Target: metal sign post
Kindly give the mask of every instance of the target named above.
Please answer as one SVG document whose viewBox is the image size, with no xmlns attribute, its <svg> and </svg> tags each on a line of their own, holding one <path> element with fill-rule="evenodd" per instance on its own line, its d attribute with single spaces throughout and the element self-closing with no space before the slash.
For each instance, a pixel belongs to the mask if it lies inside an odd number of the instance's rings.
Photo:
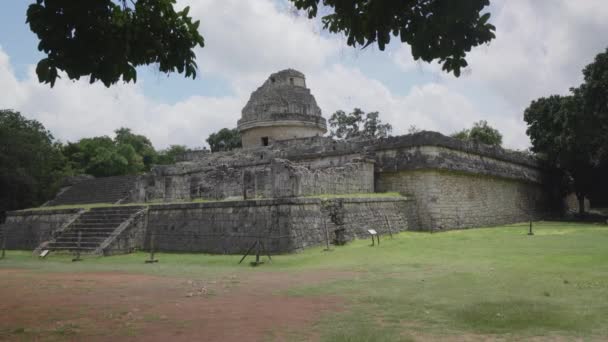
<svg viewBox="0 0 608 342">
<path fill-rule="evenodd" d="M 72 259 L 72 262 L 82 261 L 81 256 L 80 258 L 81 248 L 82 230 L 78 230 L 77 245 L 76 254 L 75 258 Z"/>
<path fill-rule="evenodd" d="M 150 240 L 150 255 L 149 259 L 145 261 L 146 264 L 153 263 L 157 263 L 158 261 L 159 260 L 155 259 L 155 239 L 156 235 L 155 230 L 151 233 Z"/>
<path fill-rule="evenodd" d="M 2 247 L 1 245 L 2 250 L 1 252 L 0 259 L 1 259 L 5 258 L 6 242 L 6 235 L 4 229 L 2 232 Z"/>
</svg>

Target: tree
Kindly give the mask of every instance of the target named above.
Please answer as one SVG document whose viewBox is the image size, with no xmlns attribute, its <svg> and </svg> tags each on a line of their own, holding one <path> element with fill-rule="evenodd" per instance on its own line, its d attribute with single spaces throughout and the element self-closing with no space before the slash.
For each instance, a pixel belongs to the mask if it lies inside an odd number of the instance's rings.
<svg viewBox="0 0 608 342">
<path fill-rule="evenodd" d="M 64 160 L 59 145 L 49 131 L 39 121 L 26 119 L 18 112 L 10 110 L 0 110 L 0 190 L 0 223 L 6 210 L 13 210 L 36 206 L 42 204 L 53 196 L 63 175 Z"/>
<path fill-rule="evenodd" d="M 36 0 L 27 10 L 27 22 L 40 41 L 38 49 L 48 55 L 39 61 L 36 71 L 40 82 L 54 85 L 61 71 L 65 72 L 69 79 L 76 80 L 87 75 L 91 83 L 98 80 L 108 87 L 120 80 L 137 82 L 137 66 L 156 64 L 161 72 L 167 73 L 174 72 L 185 73 L 186 77 L 196 77 L 195 47 L 204 45 L 204 39 L 198 31 L 200 21 L 194 21 L 189 15 L 189 6 L 178 12 L 173 8 L 177 0 L 90 0 L 84 1 L 62 0 Z M 445 70 L 459 76 L 462 68 L 467 67 L 466 54 L 474 47 L 489 42 L 495 38 L 495 27 L 489 23 L 490 13 L 481 13 L 490 0 L 435 1 L 421 0 L 384 1 L 360 0 L 323 0 L 322 5 L 334 11 L 322 18 L 324 28 L 333 33 L 346 35 L 348 45 L 366 47 L 376 42 L 382 51 L 391 39 L 391 35 L 410 45 L 413 59 L 429 62 L 437 59 Z M 289 0 L 299 9 L 306 11 L 309 18 L 317 17 L 320 0 Z"/>
<path fill-rule="evenodd" d="M 573 188 L 579 201 L 580 215 L 584 214 L 584 198 L 592 195 L 605 197 L 598 198 L 598 202 L 606 201 L 605 191 L 597 191 L 598 185 L 607 184 L 602 181 L 608 162 L 608 86 L 608 50 L 597 55 L 594 61 L 583 69 L 584 81 L 578 88 L 571 88 L 571 94 L 567 96 L 554 95 L 547 98 L 541 98 L 533 101 L 524 113 L 524 119 L 528 125 L 527 132 L 532 144 L 532 151 L 545 155 L 550 165 L 563 173 L 567 176 L 561 186 L 566 189 Z"/>
<path fill-rule="evenodd" d="M 209 145 L 212 152 L 224 151 L 228 151 L 242 146 L 241 137 L 238 129 L 234 128 L 234 129 L 223 128 L 217 132 L 210 134 L 206 141 Z"/>
<path fill-rule="evenodd" d="M 589 142 L 594 146 L 595 162 L 608 160 L 608 119 L 608 47 L 604 52 L 597 55 L 592 63 L 586 66 L 583 71 L 584 81 L 582 85 L 578 88 L 571 89 L 574 95 L 581 98 L 582 111 L 584 115 L 583 120 Z"/>
<path fill-rule="evenodd" d="M 27 22 L 40 41 L 38 49 L 48 55 L 37 64 L 36 72 L 41 83 L 50 83 L 51 88 L 55 83 L 60 71 L 64 71 L 71 80 L 78 79 L 83 76 L 88 76 L 91 83 L 100 80 L 107 88 L 121 79 L 126 82 L 137 81 L 136 67 L 144 65 L 157 64 L 160 71 L 167 73 L 176 71 L 190 77 L 196 77 L 195 46 L 204 46 L 204 40 L 198 31 L 199 23 L 188 16 L 189 8 L 176 12 L 174 8 L 175 0 L 116 0 L 90 0 L 84 1 L 62 0 L 37 0 L 27 9 Z"/>
<path fill-rule="evenodd" d="M 466 129 L 452 134 L 451 136 L 458 139 L 466 141 L 471 141 L 484 144 L 496 146 L 502 146 L 502 134 L 496 129 L 488 125 L 487 121 L 483 120 L 474 123 L 472 129 Z"/>
<path fill-rule="evenodd" d="M 114 131 L 116 135 L 114 139 L 115 143 L 119 145 L 123 144 L 132 146 L 134 150 L 142 159 L 144 166 L 144 171 L 149 171 L 152 164 L 156 163 L 157 157 L 157 153 L 154 148 L 150 140 L 145 136 L 132 133 L 131 129 L 122 127 Z"/>
<path fill-rule="evenodd" d="M 342 33 L 346 36 L 348 46 L 361 46 L 366 47 L 376 42 L 382 51 L 391 39 L 391 34 L 411 46 L 413 59 L 428 62 L 436 60 L 443 64 L 442 69 L 459 77 L 461 68 L 467 67 L 466 54 L 473 47 L 489 42 L 495 38 L 495 27 L 489 23 L 490 13 L 481 13 L 485 6 L 489 6 L 489 0 L 432 1 L 422 0 L 380 1 L 368 0 L 323 0 L 323 6 L 333 9 L 333 13 L 327 15 L 322 18 L 323 26 L 332 33 Z M 317 17 L 320 0 L 291 0 L 297 8 L 307 11 L 309 18 Z"/>
<path fill-rule="evenodd" d="M 348 114 L 341 110 L 335 111 L 329 120 L 329 122 L 331 129 L 330 136 L 340 139 L 347 139 L 359 137 L 368 138 L 384 138 L 388 136 L 392 130 L 392 126 L 388 123 L 384 124 L 379 118 L 379 112 L 371 112 L 367 114 L 358 108 L 354 108 L 353 112 Z"/>
<path fill-rule="evenodd" d="M 407 132 L 409 133 L 407 134 L 415 134 L 421 132 L 422 130 L 415 125 L 410 125 Z"/>
<path fill-rule="evenodd" d="M 158 155 L 153 146 L 148 138 L 142 135 L 135 134 L 128 128 L 122 128 L 115 130 L 115 138 L 113 139 L 107 136 L 84 138 L 74 143 L 69 143 L 64 146 L 63 152 L 67 159 L 66 169 L 72 174 L 79 174 L 84 173 L 99 177 L 113 176 L 139 173 L 150 170 L 151 166 L 157 162 Z"/>
<path fill-rule="evenodd" d="M 171 145 L 169 148 L 158 152 L 157 164 L 161 165 L 165 165 L 174 164 L 177 160 L 177 156 L 182 155 L 190 150 L 186 146 L 182 145 Z"/>
</svg>

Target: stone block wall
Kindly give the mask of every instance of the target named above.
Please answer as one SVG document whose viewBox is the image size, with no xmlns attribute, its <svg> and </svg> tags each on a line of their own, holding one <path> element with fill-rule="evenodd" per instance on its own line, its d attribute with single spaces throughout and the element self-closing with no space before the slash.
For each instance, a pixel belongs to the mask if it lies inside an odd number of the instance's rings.
<svg viewBox="0 0 608 342">
<path fill-rule="evenodd" d="M 246 169 L 251 172 L 262 172 L 268 169 L 268 161 L 257 165 L 252 165 L 247 167 L 237 166 L 231 166 L 223 164 L 216 167 L 205 167 L 193 170 L 176 170 L 170 169 L 170 171 L 159 169 L 158 172 L 142 176 L 138 182 L 130 202 L 163 202 L 186 201 L 196 199 L 213 199 L 218 200 L 232 197 L 242 198 L 244 193 L 243 182 L 243 173 Z M 263 182 L 270 180 L 258 179 L 258 183 L 263 187 Z"/>
<path fill-rule="evenodd" d="M 12 249 L 35 250 L 42 242 L 50 240 L 54 231 L 60 228 L 78 214 L 80 209 L 64 209 L 62 210 L 50 210 L 22 211 L 8 212 L 5 223 L 0 228 L 6 236 L 6 249 Z"/>
<path fill-rule="evenodd" d="M 374 165 L 372 161 L 366 160 L 357 160 L 338 166 L 332 166 L 321 168 L 312 169 L 306 166 L 284 160 L 279 160 L 271 164 L 272 171 L 269 175 L 272 183 L 272 193 L 262 193 L 262 197 L 272 197 L 274 198 L 308 196 L 324 194 L 374 193 Z"/>
<path fill-rule="evenodd" d="M 104 256 L 129 253 L 143 249 L 146 235 L 147 219 L 147 213 L 138 216 L 117 236 L 101 251 Z"/>
<path fill-rule="evenodd" d="M 388 172 L 379 174 L 376 182 L 377 190 L 382 191 L 397 191 L 414 197 L 417 205 L 416 210 L 419 227 L 424 230 L 432 229 L 436 230 L 499 225 L 527 221 L 532 217 L 536 219 L 545 214 L 544 200 L 544 193 L 539 183 L 526 182 L 519 180 L 472 174 L 462 172 L 430 170 L 411 170 L 413 171 Z"/>
<path fill-rule="evenodd" d="M 148 222 L 145 246 L 149 247 L 151 234 L 155 234 L 156 249 L 162 251 L 196 252 L 219 253 L 244 253 L 256 239 L 262 238 L 268 249 L 275 251 L 287 251 L 291 250 L 288 232 L 289 226 L 285 224 L 285 217 L 290 213 L 286 210 L 289 206 L 287 202 L 269 200 L 265 201 L 239 201 L 160 205 L 151 206 L 148 213 Z"/>
<path fill-rule="evenodd" d="M 198 169 L 176 167 L 156 170 L 156 172 L 141 177 L 131 198 L 131 202 L 148 202 L 161 201 L 166 202 L 185 201 L 199 198 L 208 199 L 243 198 L 247 199 L 296 197 L 323 194 L 369 193 L 374 191 L 374 166 L 373 161 L 362 159 L 351 160 L 347 163 L 335 166 L 328 164 L 323 167 L 311 168 L 308 163 L 300 164 L 281 159 L 270 159 L 251 165 L 228 165 L 224 164 L 214 167 L 205 166 Z"/>
<path fill-rule="evenodd" d="M 327 235 L 332 242 L 336 237 L 336 230 L 343 229 L 347 241 L 357 238 L 365 238 L 369 236 L 368 229 L 374 229 L 383 236 L 389 234 L 389 230 L 393 233 L 408 230 L 417 230 L 417 223 L 415 215 L 415 202 L 405 198 L 345 198 L 343 199 L 317 200 L 292 206 L 289 221 L 294 249 L 298 250 L 308 247 L 326 244 Z"/>
<path fill-rule="evenodd" d="M 286 253 L 300 250 L 307 247 L 325 244 L 326 238 L 326 226 L 330 238 L 333 242 L 336 229 L 344 229 L 347 239 L 367 236 L 367 229 L 375 229 L 381 233 L 388 233 L 388 221 L 393 232 L 416 228 L 416 220 L 410 216 L 414 209 L 414 202 L 404 198 L 363 198 L 322 200 L 317 198 L 281 199 L 160 205 L 151 206 L 149 210 L 145 246 L 149 246 L 151 234 L 155 234 L 155 247 L 160 251 L 200 252 L 236 254 L 243 253 L 259 238 L 271 253 Z M 336 220 L 336 212 L 341 219 Z"/>
</svg>

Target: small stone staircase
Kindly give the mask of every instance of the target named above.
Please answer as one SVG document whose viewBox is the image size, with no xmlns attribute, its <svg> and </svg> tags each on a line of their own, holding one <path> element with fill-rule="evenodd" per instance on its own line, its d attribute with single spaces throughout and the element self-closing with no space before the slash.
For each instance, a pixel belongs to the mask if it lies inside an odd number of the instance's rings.
<svg viewBox="0 0 608 342">
<path fill-rule="evenodd" d="M 134 189 L 138 176 L 130 175 L 118 176 L 89 179 L 75 184 L 59 194 L 52 200 L 45 205 L 52 206 L 74 204 L 103 203 L 115 204 L 127 197 L 132 189 Z"/>
<path fill-rule="evenodd" d="M 105 250 L 136 218 L 146 210 L 146 207 L 136 206 L 125 206 L 123 207 L 111 207 L 93 208 L 83 213 L 63 230 L 58 232 L 54 239 L 40 246 L 37 250 L 62 251 L 67 251 L 74 252 L 79 250 L 82 253 L 101 254 L 105 254 Z M 78 245 L 78 237 L 80 231 L 81 236 L 80 247 Z"/>
</svg>

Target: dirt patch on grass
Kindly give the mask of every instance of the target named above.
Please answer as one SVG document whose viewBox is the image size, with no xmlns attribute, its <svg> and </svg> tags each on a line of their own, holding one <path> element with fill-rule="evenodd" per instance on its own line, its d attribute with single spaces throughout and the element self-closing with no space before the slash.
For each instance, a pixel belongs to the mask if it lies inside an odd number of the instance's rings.
<svg viewBox="0 0 608 342">
<path fill-rule="evenodd" d="M 122 273 L 41 273 L 28 270 L 13 270 L 0 270 L 0 308 L 4 318 L 0 321 L 0 339 L 89 340 L 109 340 L 186 341 L 200 340 L 211 341 L 253 341 L 271 338 L 281 340 L 292 333 L 308 335 L 307 330 L 324 312 L 343 309 L 343 300 L 334 296 L 292 297 L 285 295 L 283 290 L 296 286 L 312 285 L 347 277 L 352 275 L 330 272 L 283 273 L 262 271 L 243 274 L 223 276 L 215 279 L 185 279 Z"/>
</svg>

